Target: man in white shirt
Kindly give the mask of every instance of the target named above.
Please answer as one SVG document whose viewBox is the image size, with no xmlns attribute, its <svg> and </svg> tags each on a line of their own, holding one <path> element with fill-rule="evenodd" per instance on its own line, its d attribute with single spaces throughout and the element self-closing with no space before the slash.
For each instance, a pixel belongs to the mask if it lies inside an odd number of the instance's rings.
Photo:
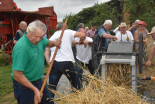
<svg viewBox="0 0 155 104">
<path fill-rule="evenodd" d="M 93 69 L 91 59 L 92 59 L 92 55 L 91 48 L 92 50 L 91 43 L 93 42 L 92 38 L 88 37 L 85 37 L 85 39 L 81 39 L 77 37 L 73 43 L 73 44 L 77 44 L 75 45 L 77 52 L 76 59 L 76 63 L 77 77 L 78 81 L 79 79 L 78 83 L 79 81 L 81 85 L 82 81 L 82 77 L 84 65 L 86 65 L 88 68 L 91 74 L 94 74 L 94 70 Z M 77 31 L 81 32 L 86 33 L 85 29 L 81 28 Z"/>
<path fill-rule="evenodd" d="M 116 35 L 116 37 L 119 39 L 116 41 L 133 41 L 134 39 L 132 33 L 129 31 L 127 31 L 127 27 L 126 23 L 122 22 L 119 26 L 119 30 L 121 30 L 117 32 Z"/>
<path fill-rule="evenodd" d="M 58 51 L 54 61 L 52 69 L 50 73 L 49 80 L 49 87 L 54 90 L 56 90 L 57 85 L 61 76 L 63 75 L 61 74 L 65 74 L 67 78 L 68 78 L 71 83 L 72 86 L 77 89 L 80 89 L 81 87 L 77 81 L 78 81 L 76 75 L 75 69 L 73 65 L 73 62 L 75 62 L 72 50 L 72 41 L 73 41 L 75 37 L 80 37 L 78 38 L 83 39 L 85 38 L 85 34 L 81 32 L 77 32 L 69 29 L 67 29 L 67 25 L 62 38 L 62 42 L 60 48 L 59 50 L 58 48 Z M 53 40 L 54 41 L 60 37 L 64 23 L 62 22 L 58 24 L 58 26 L 59 30 L 54 33 L 49 40 Z M 52 49 L 51 47 L 51 52 L 50 63 L 53 57 L 54 53 L 54 52 L 56 48 L 57 47 L 53 47 Z M 52 96 L 54 99 L 54 95 L 52 92 Z"/>
</svg>

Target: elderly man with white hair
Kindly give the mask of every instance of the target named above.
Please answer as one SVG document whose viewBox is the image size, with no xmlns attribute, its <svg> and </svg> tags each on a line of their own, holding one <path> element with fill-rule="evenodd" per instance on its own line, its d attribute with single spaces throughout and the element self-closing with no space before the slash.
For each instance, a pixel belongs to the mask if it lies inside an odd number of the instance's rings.
<svg viewBox="0 0 155 104">
<path fill-rule="evenodd" d="M 41 102 L 38 104 L 51 104 L 51 102 L 47 99 L 52 97 L 51 96 L 51 95 L 47 87 L 46 86 L 42 95 L 39 90 L 40 90 L 43 83 L 41 79 L 44 72 L 44 50 L 46 46 L 51 47 L 55 46 L 60 47 L 61 41 L 60 39 L 59 39 L 55 41 L 51 41 L 44 38 L 43 37 L 45 34 L 47 30 L 45 24 L 38 20 L 36 20 L 29 24 L 27 30 L 22 37 L 15 45 L 13 49 L 12 58 L 13 63 L 12 67 L 12 71 L 11 76 L 13 80 L 14 94 L 14 95 L 17 100 L 18 104 L 34 104 L 34 102 Z"/>
<path fill-rule="evenodd" d="M 110 39 L 114 39 L 117 40 L 117 37 L 116 37 L 112 35 L 111 36 L 109 30 L 110 30 L 112 25 L 112 21 L 110 20 L 105 20 L 104 24 L 102 25 L 104 26 L 102 26 L 98 29 L 96 33 L 101 37 L 102 37 L 106 40 L 104 41 L 105 43 L 105 47 L 107 47 L 110 40 Z"/>
</svg>

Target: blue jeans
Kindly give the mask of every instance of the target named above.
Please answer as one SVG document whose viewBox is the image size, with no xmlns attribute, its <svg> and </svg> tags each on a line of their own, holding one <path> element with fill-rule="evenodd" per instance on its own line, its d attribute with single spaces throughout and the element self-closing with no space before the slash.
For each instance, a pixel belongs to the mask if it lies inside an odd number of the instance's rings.
<svg viewBox="0 0 155 104">
<path fill-rule="evenodd" d="M 76 75 L 77 75 L 74 67 L 72 62 L 71 61 L 67 61 L 61 62 L 54 61 L 52 69 L 50 73 L 49 80 L 49 88 L 55 90 L 56 90 L 56 88 L 60 78 L 62 75 L 63 74 L 68 78 L 71 83 L 72 86 L 77 89 L 80 89 L 81 88 L 80 84 L 79 86 L 77 81 L 79 81 L 75 78 L 77 78 Z M 52 93 L 51 93 L 53 98 L 54 98 L 54 94 Z"/>
<path fill-rule="evenodd" d="M 13 81 L 14 95 L 17 100 L 18 104 L 34 104 L 34 92 L 28 88 L 26 87 L 25 87 L 16 81 L 14 79 Z M 51 102 L 51 94 L 46 86 L 45 87 L 43 92 L 43 96 L 41 101 L 42 102 L 38 104 L 53 104 L 55 103 Z M 40 90 L 43 83 L 41 79 L 39 79 L 39 80 L 31 82 L 32 84 Z"/>
<path fill-rule="evenodd" d="M 78 81 L 81 86 L 82 86 L 82 79 L 83 69 L 82 68 L 84 67 L 84 63 L 77 59 L 76 60 L 76 67 L 77 75 L 77 79 L 80 81 Z M 86 64 L 86 65 L 88 68 L 91 74 L 94 75 L 95 72 L 92 65 L 92 61 L 90 59 L 89 64 Z"/>
</svg>

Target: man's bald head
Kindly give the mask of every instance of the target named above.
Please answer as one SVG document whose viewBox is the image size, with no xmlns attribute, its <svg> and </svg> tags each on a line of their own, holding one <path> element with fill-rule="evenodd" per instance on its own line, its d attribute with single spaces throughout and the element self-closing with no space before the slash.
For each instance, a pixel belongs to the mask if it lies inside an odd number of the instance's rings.
<svg viewBox="0 0 155 104">
<path fill-rule="evenodd" d="M 27 27 L 27 23 L 25 21 L 21 21 L 19 25 L 19 27 L 24 33 L 26 31 Z"/>
</svg>

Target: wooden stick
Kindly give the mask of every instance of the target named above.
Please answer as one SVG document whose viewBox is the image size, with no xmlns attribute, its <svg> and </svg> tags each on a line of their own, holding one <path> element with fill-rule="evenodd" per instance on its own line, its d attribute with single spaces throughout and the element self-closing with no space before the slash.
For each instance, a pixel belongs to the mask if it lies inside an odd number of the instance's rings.
<svg viewBox="0 0 155 104">
<path fill-rule="evenodd" d="M 51 70 L 56 56 L 58 49 L 58 47 L 56 47 L 56 49 L 54 53 L 53 58 L 51 62 L 47 73 L 45 79 L 41 88 L 40 93 L 42 94 L 46 84 L 48 78 Z M 67 24 L 68 18 L 66 18 L 62 31 L 60 37 L 61 40 L 63 36 L 63 34 Z M 37 104 L 38 104 L 38 102 L 34 103 Z"/>
</svg>

